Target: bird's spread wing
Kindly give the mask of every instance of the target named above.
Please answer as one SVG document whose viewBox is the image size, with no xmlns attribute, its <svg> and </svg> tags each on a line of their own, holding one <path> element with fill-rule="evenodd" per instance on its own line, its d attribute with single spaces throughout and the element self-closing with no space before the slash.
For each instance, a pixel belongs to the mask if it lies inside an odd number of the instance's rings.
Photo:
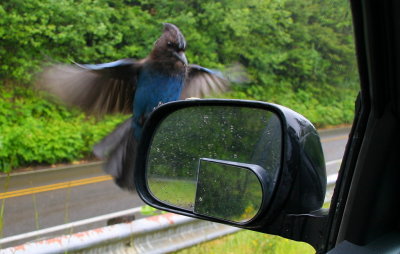
<svg viewBox="0 0 400 254">
<path fill-rule="evenodd" d="M 136 87 L 137 76 L 143 61 L 135 61 L 132 59 L 124 59 L 113 62 L 95 65 L 83 65 L 79 64 L 71 65 L 56 65 L 45 69 L 38 79 L 37 86 L 42 89 L 46 90 L 58 97 L 66 104 L 72 106 L 77 106 L 89 114 L 100 115 L 111 113 L 132 113 L 133 107 L 133 100 Z"/>
<path fill-rule="evenodd" d="M 193 97 L 204 97 L 208 95 L 224 92 L 228 90 L 230 82 L 223 76 L 221 72 L 208 69 L 198 65 L 189 64 L 188 71 L 184 86 L 181 95 L 180 99 L 183 99 Z"/>
</svg>

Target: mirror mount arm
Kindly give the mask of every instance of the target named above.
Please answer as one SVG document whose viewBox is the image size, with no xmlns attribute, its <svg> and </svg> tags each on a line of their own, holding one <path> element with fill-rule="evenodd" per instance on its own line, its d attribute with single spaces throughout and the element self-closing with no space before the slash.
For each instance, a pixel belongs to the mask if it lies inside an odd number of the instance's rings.
<svg viewBox="0 0 400 254">
<path fill-rule="evenodd" d="M 306 242 L 315 248 L 317 254 L 322 252 L 325 248 L 324 236 L 327 234 L 326 227 L 328 219 L 328 215 L 329 209 L 321 208 L 321 209 L 314 211 L 310 213 L 300 214 L 287 214 L 278 218 L 271 224 L 266 227 L 264 233 L 275 234 L 292 240 Z"/>
</svg>

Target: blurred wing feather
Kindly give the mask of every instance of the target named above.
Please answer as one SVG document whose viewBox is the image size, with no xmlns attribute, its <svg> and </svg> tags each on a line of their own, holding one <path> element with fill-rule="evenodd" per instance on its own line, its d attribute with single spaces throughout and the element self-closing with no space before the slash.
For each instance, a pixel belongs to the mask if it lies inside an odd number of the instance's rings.
<svg viewBox="0 0 400 254">
<path fill-rule="evenodd" d="M 71 65 L 57 65 L 47 68 L 40 76 L 37 85 L 40 89 L 46 90 L 60 99 L 69 106 L 77 106 L 89 114 L 102 115 L 112 113 L 132 113 L 133 109 L 133 100 L 136 87 L 137 76 L 143 61 L 136 62 L 131 59 L 124 59 L 110 63 L 95 65 L 83 65 L 79 64 Z"/>
<path fill-rule="evenodd" d="M 180 99 L 183 99 L 193 97 L 199 97 L 199 98 L 227 91 L 229 88 L 230 83 L 220 72 L 212 70 L 202 67 L 198 65 L 189 65 L 184 87 L 182 91 Z"/>
</svg>

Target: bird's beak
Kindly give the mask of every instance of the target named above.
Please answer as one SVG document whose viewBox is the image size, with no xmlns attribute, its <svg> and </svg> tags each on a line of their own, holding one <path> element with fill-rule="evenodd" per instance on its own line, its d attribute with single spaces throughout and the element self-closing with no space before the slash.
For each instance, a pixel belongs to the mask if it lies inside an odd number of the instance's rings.
<svg viewBox="0 0 400 254">
<path fill-rule="evenodd" d="M 182 51 L 178 52 L 174 52 L 174 56 L 186 66 L 187 64 L 188 66 L 188 62 L 184 52 Z"/>
</svg>

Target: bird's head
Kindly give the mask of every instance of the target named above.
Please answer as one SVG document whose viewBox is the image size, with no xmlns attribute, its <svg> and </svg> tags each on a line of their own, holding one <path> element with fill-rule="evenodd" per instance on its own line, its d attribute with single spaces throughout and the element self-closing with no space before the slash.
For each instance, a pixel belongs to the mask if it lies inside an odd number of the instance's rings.
<svg viewBox="0 0 400 254">
<path fill-rule="evenodd" d="M 164 29 L 163 33 L 160 37 L 155 43 L 154 47 L 151 53 L 151 57 L 155 60 L 166 63 L 169 63 L 175 65 L 186 66 L 188 63 L 185 54 L 186 45 L 186 41 L 183 35 L 177 26 L 169 23 L 164 23 Z"/>
</svg>

